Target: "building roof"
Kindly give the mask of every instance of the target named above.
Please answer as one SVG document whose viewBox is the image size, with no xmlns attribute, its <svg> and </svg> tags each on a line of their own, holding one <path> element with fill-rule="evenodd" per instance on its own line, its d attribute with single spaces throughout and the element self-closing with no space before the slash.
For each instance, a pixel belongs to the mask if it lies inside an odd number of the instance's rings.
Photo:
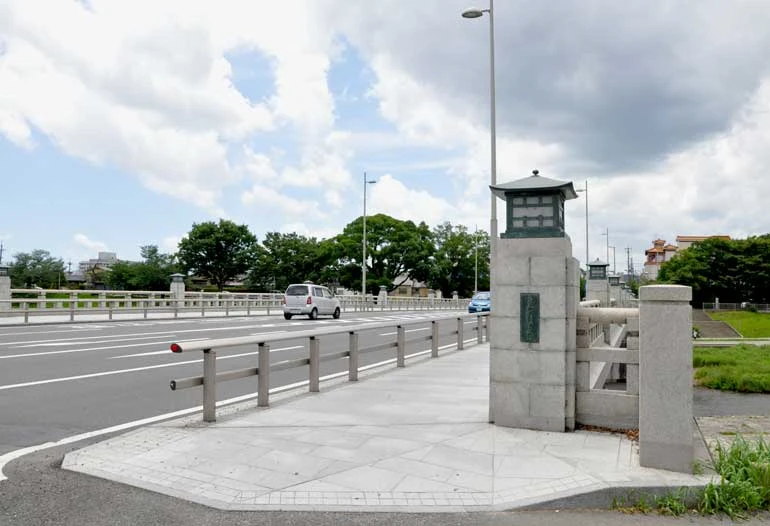
<svg viewBox="0 0 770 526">
<path fill-rule="evenodd" d="M 540 190 L 560 190 L 565 200 L 578 198 L 572 182 L 556 180 L 540 176 L 538 171 L 534 170 L 533 175 L 524 178 L 490 187 L 495 195 L 504 200 L 506 191 L 522 192 Z"/>
<path fill-rule="evenodd" d="M 679 235 L 675 238 L 677 242 L 693 242 L 702 241 L 711 238 L 715 238 L 729 240 L 732 238 L 728 235 L 722 235 L 700 236 L 689 236 Z"/>
</svg>

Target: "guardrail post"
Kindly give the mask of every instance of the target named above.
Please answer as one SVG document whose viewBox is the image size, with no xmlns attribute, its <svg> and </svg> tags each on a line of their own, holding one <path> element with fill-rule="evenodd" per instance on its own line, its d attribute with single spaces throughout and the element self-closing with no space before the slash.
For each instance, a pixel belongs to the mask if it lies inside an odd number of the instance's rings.
<svg viewBox="0 0 770 526">
<path fill-rule="evenodd" d="M 431 323 L 431 357 L 436 359 L 439 355 L 439 326 L 438 321 L 434 320 Z"/>
<path fill-rule="evenodd" d="M 479 344 L 483 343 L 483 324 L 482 320 L 483 316 L 479 315 L 478 317 L 477 315 L 477 344 Z"/>
<path fill-rule="evenodd" d="M 358 334 L 354 332 L 349 332 L 349 381 L 358 381 L 359 354 L 359 338 Z"/>
<path fill-rule="evenodd" d="M 397 325 L 397 367 L 405 367 L 405 328 L 401 325 Z"/>
<path fill-rule="evenodd" d="M 309 392 L 320 392 L 320 341 L 314 337 L 310 337 L 309 340 L 310 355 L 309 374 Z"/>
<path fill-rule="evenodd" d="M 258 407 L 269 407 L 269 371 L 270 373 L 269 345 L 260 342 L 258 345 Z"/>
<path fill-rule="evenodd" d="M 457 350 L 462 350 L 464 347 L 464 335 L 463 337 L 464 322 L 463 318 L 457 318 Z"/>
<path fill-rule="evenodd" d="M 205 299 L 203 293 L 201 293 L 200 299 L 201 313 L 201 317 L 205 317 Z"/>
<path fill-rule="evenodd" d="M 77 295 L 71 293 L 70 296 L 70 305 L 69 303 L 70 311 L 70 321 L 74 321 L 76 304 L 77 304 Z"/>
<path fill-rule="evenodd" d="M 148 309 L 147 305 L 148 301 L 146 299 L 142 301 L 143 309 L 143 318 L 146 319 L 147 319 L 148 315 Z"/>
<path fill-rule="evenodd" d="M 248 296 L 246 299 L 246 311 L 247 316 L 250 316 L 251 308 L 251 300 Z"/>
<path fill-rule="evenodd" d="M 112 320 L 113 318 L 113 306 L 110 302 L 108 309 L 108 320 Z"/>
<path fill-rule="evenodd" d="M 179 306 L 178 301 L 180 300 L 174 299 L 173 298 L 174 310 L 174 318 L 177 318 L 178 316 L 178 312 Z"/>
<path fill-rule="evenodd" d="M 28 323 L 29 319 L 29 304 L 26 302 L 23 303 L 24 318 L 24 322 L 25 324 Z"/>
<path fill-rule="evenodd" d="M 209 349 L 203 349 L 204 356 L 203 365 L 204 369 L 203 380 L 203 418 L 204 422 L 216 422 L 216 351 Z"/>
<path fill-rule="evenodd" d="M 225 315 L 228 316 L 229 316 L 230 297 L 225 297 L 224 304 L 225 302 Z"/>
</svg>

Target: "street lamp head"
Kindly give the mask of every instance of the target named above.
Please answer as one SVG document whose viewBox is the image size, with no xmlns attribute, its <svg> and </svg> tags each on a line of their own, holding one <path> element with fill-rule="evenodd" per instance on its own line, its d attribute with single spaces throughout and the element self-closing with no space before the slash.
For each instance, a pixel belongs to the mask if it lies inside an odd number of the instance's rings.
<svg viewBox="0 0 770 526">
<path fill-rule="evenodd" d="M 462 17 L 464 18 L 473 19 L 478 18 L 483 16 L 484 10 L 479 9 L 475 8 L 469 8 L 462 12 Z"/>
</svg>

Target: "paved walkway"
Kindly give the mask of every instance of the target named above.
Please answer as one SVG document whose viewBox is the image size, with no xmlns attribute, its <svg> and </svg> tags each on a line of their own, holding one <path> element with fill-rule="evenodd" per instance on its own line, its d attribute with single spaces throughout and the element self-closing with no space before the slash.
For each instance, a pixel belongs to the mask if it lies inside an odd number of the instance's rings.
<svg viewBox="0 0 770 526">
<path fill-rule="evenodd" d="M 593 493 L 615 491 L 622 496 L 632 488 L 674 488 L 703 485 L 709 478 L 638 467 L 638 446 L 622 434 L 590 432 L 553 433 L 504 428 L 488 424 L 488 343 L 383 373 L 373 373 L 358 382 L 324 386 L 322 393 L 271 399 L 272 408 L 230 409 L 214 424 L 201 424 L 200 415 L 137 430 L 68 454 L 62 463 L 65 469 L 81 472 L 223 509 L 240 510 L 406 511 L 417 512 L 506 510 Z"/>
</svg>

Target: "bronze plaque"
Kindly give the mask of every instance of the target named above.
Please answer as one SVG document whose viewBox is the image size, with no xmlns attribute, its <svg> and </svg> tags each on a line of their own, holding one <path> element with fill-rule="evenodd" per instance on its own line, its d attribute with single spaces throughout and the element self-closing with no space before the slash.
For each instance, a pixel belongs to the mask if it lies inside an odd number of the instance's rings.
<svg viewBox="0 0 770 526">
<path fill-rule="evenodd" d="M 539 342 L 540 309 L 538 293 L 520 293 L 520 342 L 535 343 Z"/>
</svg>

